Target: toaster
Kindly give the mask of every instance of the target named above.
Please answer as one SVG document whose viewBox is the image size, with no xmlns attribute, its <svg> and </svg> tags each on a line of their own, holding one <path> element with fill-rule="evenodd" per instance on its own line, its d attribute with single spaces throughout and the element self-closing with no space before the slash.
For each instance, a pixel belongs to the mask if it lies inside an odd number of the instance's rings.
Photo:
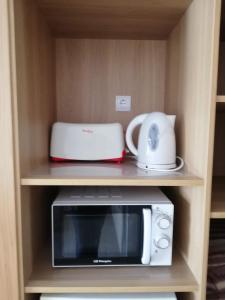
<svg viewBox="0 0 225 300">
<path fill-rule="evenodd" d="M 103 160 L 121 162 L 125 155 L 125 147 L 123 131 L 121 124 L 117 123 L 103 124 L 85 124 L 57 122 L 53 124 L 52 129 L 50 151 L 50 156 L 53 161 L 79 160 L 90 161 L 94 161 Z"/>
</svg>

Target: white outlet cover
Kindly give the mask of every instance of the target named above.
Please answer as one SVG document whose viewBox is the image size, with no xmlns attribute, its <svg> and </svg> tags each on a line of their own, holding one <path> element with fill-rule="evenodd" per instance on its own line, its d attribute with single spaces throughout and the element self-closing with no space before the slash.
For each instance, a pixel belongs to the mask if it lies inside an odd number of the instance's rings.
<svg viewBox="0 0 225 300">
<path fill-rule="evenodd" d="M 130 111 L 131 109 L 131 96 L 116 96 L 116 111 Z"/>
</svg>

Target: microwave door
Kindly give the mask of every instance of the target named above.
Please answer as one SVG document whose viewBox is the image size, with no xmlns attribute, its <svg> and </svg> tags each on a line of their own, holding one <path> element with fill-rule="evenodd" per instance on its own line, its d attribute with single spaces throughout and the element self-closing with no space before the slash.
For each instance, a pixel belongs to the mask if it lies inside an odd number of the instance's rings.
<svg viewBox="0 0 225 300">
<path fill-rule="evenodd" d="M 142 208 L 139 206 L 111 206 L 111 208 L 105 216 L 100 232 L 98 248 L 98 261 L 109 264 L 115 265 L 138 264 L 142 264 L 141 260 L 143 249 L 143 217 Z"/>
<path fill-rule="evenodd" d="M 143 265 L 148 265 L 150 264 L 151 254 L 151 226 L 152 222 L 151 209 L 149 208 L 144 208 L 143 211 L 143 249 L 141 261 Z"/>
<path fill-rule="evenodd" d="M 63 207 L 59 206 L 54 207 L 54 228 L 53 241 L 54 257 L 53 266 L 60 266 L 100 265 L 132 265 L 147 264 L 150 250 L 148 247 L 148 236 L 151 213 L 150 206 L 143 211 L 143 206 L 138 206 L 116 205 L 114 206 L 67 206 Z"/>
</svg>

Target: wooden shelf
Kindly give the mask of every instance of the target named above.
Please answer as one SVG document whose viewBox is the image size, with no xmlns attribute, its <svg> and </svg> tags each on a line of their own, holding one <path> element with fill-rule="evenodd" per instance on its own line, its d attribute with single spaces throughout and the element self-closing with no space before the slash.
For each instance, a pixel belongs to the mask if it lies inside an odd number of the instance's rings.
<svg viewBox="0 0 225 300">
<path fill-rule="evenodd" d="M 219 103 L 225 103 L 225 95 L 217 95 L 216 102 Z"/>
<path fill-rule="evenodd" d="M 151 38 L 158 39 L 165 39 L 172 30 L 193 0 L 187 0 L 147 1 L 143 0 L 133 1 L 120 0 L 108 1 L 101 1 L 87 0 L 83 1 L 45 0 L 40 0 L 37 2 L 56 36 L 63 36 L 79 38 L 130 38 L 147 39 Z"/>
<path fill-rule="evenodd" d="M 194 186 L 203 184 L 203 179 L 202 179 L 184 171 L 171 173 L 147 171 L 137 168 L 134 161 L 127 161 L 120 164 L 112 163 L 50 163 L 35 170 L 32 173 L 21 179 L 21 185 L 46 185 L 50 186 L 69 185 L 103 185 L 137 186 Z"/>
<path fill-rule="evenodd" d="M 33 272 L 25 287 L 25 293 L 86 293 L 123 292 L 190 292 L 198 290 L 198 285 L 190 270 L 181 256 L 177 254 L 174 255 L 172 267 L 136 267 L 88 268 L 52 268 L 51 265 L 50 250 L 46 249 L 41 255 L 33 269 Z"/>
<path fill-rule="evenodd" d="M 216 177 L 213 179 L 212 194 L 212 202 L 211 200 L 212 205 L 211 209 L 211 213 L 210 217 L 214 219 L 218 219 L 225 218 L 225 177 L 221 176 L 222 177 Z"/>
</svg>

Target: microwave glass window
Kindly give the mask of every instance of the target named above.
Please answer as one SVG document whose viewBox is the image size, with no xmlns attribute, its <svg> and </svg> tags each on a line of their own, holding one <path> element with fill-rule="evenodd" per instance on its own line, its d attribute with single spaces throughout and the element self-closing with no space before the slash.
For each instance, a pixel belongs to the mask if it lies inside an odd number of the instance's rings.
<svg viewBox="0 0 225 300">
<path fill-rule="evenodd" d="M 137 206 L 86 206 L 55 206 L 53 215 L 54 217 L 54 256 L 56 263 L 60 264 L 62 260 L 65 265 L 93 263 L 93 261 L 106 260 L 113 263 L 124 263 L 128 259 L 138 263 L 142 254 L 143 240 L 143 220 L 142 209 Z"/>
<path fill-rule="evenodd" d="M 110 257 L 119 257 L 138 256 L 139 252 L 139 234 L 141 230 L 140 225 L 140 219 L 138 215 L 134 213 L 114 213 L 112 210 L 112 214 L 108 214 L 104 216 L 102 226 L 99 232 L 98 257 L 99 258 Z"/>
</svg>

